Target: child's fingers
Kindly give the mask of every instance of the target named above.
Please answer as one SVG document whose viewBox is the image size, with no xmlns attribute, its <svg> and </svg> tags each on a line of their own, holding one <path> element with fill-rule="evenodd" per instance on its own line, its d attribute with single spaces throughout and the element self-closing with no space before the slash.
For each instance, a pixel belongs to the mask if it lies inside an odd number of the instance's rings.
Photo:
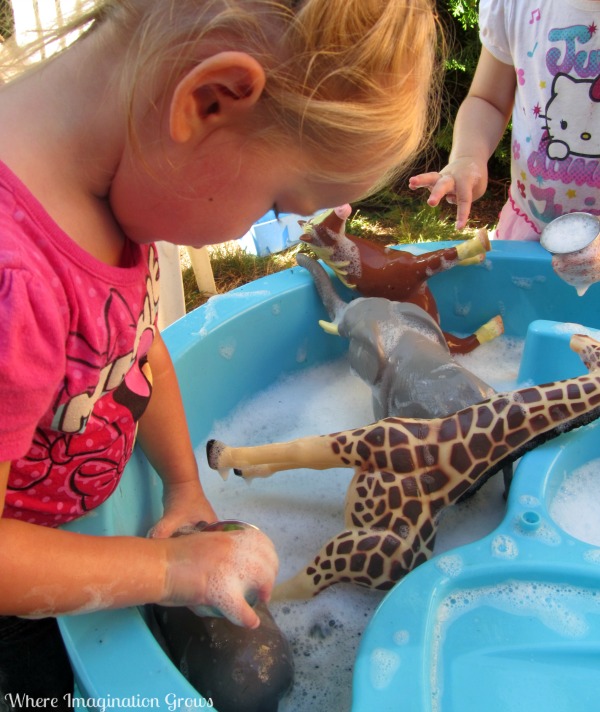
<svg viewBox="0 0 600 712">
<path fill-rule="evenodd" d="M 431 188 L 439 180 L 440 176 L 440 172 L 429 172 L 410 177 L 408 183 L 410 189 L 413 190 L 421 188 Z"/>
<path fill-rule="evenodd" d="M 456 186 L 454 178 L 450 175 L 446 175 L 440 174 L 438 179 L 434 186 L 430 190 L 430 194 L 427 204 L 433 207 L 438 205 L 441 200 L 445 197 L 450 203 L 453 202 Z"/>
</svg>

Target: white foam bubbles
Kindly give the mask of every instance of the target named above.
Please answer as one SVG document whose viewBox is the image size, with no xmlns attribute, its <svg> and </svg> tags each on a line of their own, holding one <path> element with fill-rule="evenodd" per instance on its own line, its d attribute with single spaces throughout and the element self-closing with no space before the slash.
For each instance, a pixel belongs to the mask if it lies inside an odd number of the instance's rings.
<svg viewBox="0 0 600 712">
<path fill-rule="evenodd" d="M 510 536 L 503 534 L 499 534 L 492 539 L 491 548 L 491 555 L 497 558 L 508 559 L 513 559 L 517 558 L 519 551 L 516 541 Z"/>
<path fill-rule="evenodd" d="M 370 665 L 370 677 L 373 688 L 377 690 L 385 689 L 393 679 L 395 673 L 400 666 L 401 662 L 400 656 L 394 651 L 383 648 L 376 648 L 371 652 Z"/>
<path fill-rule="evenodd" d="M 574 470 L 564 478 L 549 507 L 549 513 L 557 524 L 565 531 L 576 538 L 594 545 L 600 545 L 600 459 L 595 459 Z"/>
</svg>

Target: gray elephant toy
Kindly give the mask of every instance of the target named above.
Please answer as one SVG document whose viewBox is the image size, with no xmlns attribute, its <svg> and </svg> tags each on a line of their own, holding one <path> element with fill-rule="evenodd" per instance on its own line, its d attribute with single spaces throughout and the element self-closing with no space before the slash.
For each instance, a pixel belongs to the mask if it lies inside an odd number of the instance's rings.
<svg viewBox="0 0 600 712">
<path fill-rule="evenodd" d="M 447 416 L 464 408 L 484 400 L 495 393 L 493 388 L 453 359 L 442 331 L 437 322 L 423 309 L 413 303 L 392 301 L 384 298 L 358 298 L 346 303 L 336 292 L 326 271 L 321 264 L 305 254 L 299 253 L 296 258 L 299 265 L 310 272 L 317 290 L 331 321 L 319 321 L 320 325 L 328 332 L 349 339 L 348 359 L 352 370 L 371 387 L 374 417 L 378 420 L 393 416 L 430 419 Z M 512 478 L 512 465 L 503 470 L 506 491 Z M 479 482 L 464 495 L 469 496 L 483 483 Z"/>
</svg>

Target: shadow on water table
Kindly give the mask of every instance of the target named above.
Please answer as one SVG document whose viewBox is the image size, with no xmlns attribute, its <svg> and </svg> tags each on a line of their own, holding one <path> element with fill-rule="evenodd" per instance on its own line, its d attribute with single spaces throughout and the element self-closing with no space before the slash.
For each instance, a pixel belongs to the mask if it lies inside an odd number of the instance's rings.
<svg viewBox="0 0 600 712">
<path fill-rule="evenodd" d="M 490 537 L 434 559 L 417 569 L 387 595 L 364 634 L 354 673 L 354 710 L 453 710 L 496 709 L 567 710 L 560 700 L 569 698 L 569 710 L 590 708 L 583 695 L 598 697 L 600 683 L 595 672 L 600 643 L 600 620 L 596 606 L 600 570 L 595 550 L 564 533 L 547 515 L 547 498 L 573 463 L 595 455 L 596 427 L 592 424 L 527 454 L 518 466 L 503 525 Z M 242 400 L 252 397 L 279 378 L 338 358 L 344 353 L 345 343 L 324 333 L 317 321 L 328 317 L 306 270 L 296 268 L 262 279 L 214 299 L 169 327 L 164 334 L 178 373 L 194 446 L 203 447 L 215 420 L 226 417 Z M 553 272 L 550 255 L 538 245 L 494 242 L 483 264 L 434 276 L 429 283 L 446 330 L 469 335 L 492 314 L 501 313 L 507 335 L 526 339 L 518 384 L 538 383 L 584 374 L 584 367 L 568 345 L 570 335 L 585 328 L 600 329 L 600 287 L 593 285 L 582 298 Z M 158 645 L 147 626 L 142 611 L 134 608 L 62 618 L 60 622 L 82 697 L 98 699 L 142 696 L 166 711 L 173 700 L 195 700 L 198 707 L 202 699 Z M 97 535 L 133 534 L 144 536 L 161 511 L 161 483 L 141 453 L 136 451 L 114 496 L 94 513 L 68 528 Z M 438 244 L 407 247 L 416 252 L 440 248 Z"/>
</svg>

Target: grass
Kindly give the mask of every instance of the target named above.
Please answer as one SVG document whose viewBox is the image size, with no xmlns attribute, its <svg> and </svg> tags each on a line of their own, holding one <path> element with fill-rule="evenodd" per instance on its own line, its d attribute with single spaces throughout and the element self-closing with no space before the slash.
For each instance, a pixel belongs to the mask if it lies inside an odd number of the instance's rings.
<svg viewBox="0 0 600 712">
<path fill-rule="evenodd" d="M 458 233 L 454 227 L 454 208 L 448 205 L 432 208 L 426 205 L 423 194 L 406 190 L 398 193 L 389 191 L 382 193 L 356 206 L 347 228 L 349 233 L 377 241 L 387 245 L 395 244 L 463 239 L 472 235 L 472 231 Z M 310 252 L 309 248 L 302 243 L 279 253 L 262 257 L 254 256 L 243 251 L 232 242 L 210 247 L 212 269 L 218 293 L 223 293 L 259 278 L 295 266 L 298 251 Z M 491 185 L 486 196 L 473 205 L 470 223 L 473 229 L 485 226 L 491 227 L 505 199 L 506 184 L 500 181 Z M 193 271 L 191 266 L 182 272 L 187 312 L 204 303 L 210 296 L 199 293 Z"/>
</svg>

